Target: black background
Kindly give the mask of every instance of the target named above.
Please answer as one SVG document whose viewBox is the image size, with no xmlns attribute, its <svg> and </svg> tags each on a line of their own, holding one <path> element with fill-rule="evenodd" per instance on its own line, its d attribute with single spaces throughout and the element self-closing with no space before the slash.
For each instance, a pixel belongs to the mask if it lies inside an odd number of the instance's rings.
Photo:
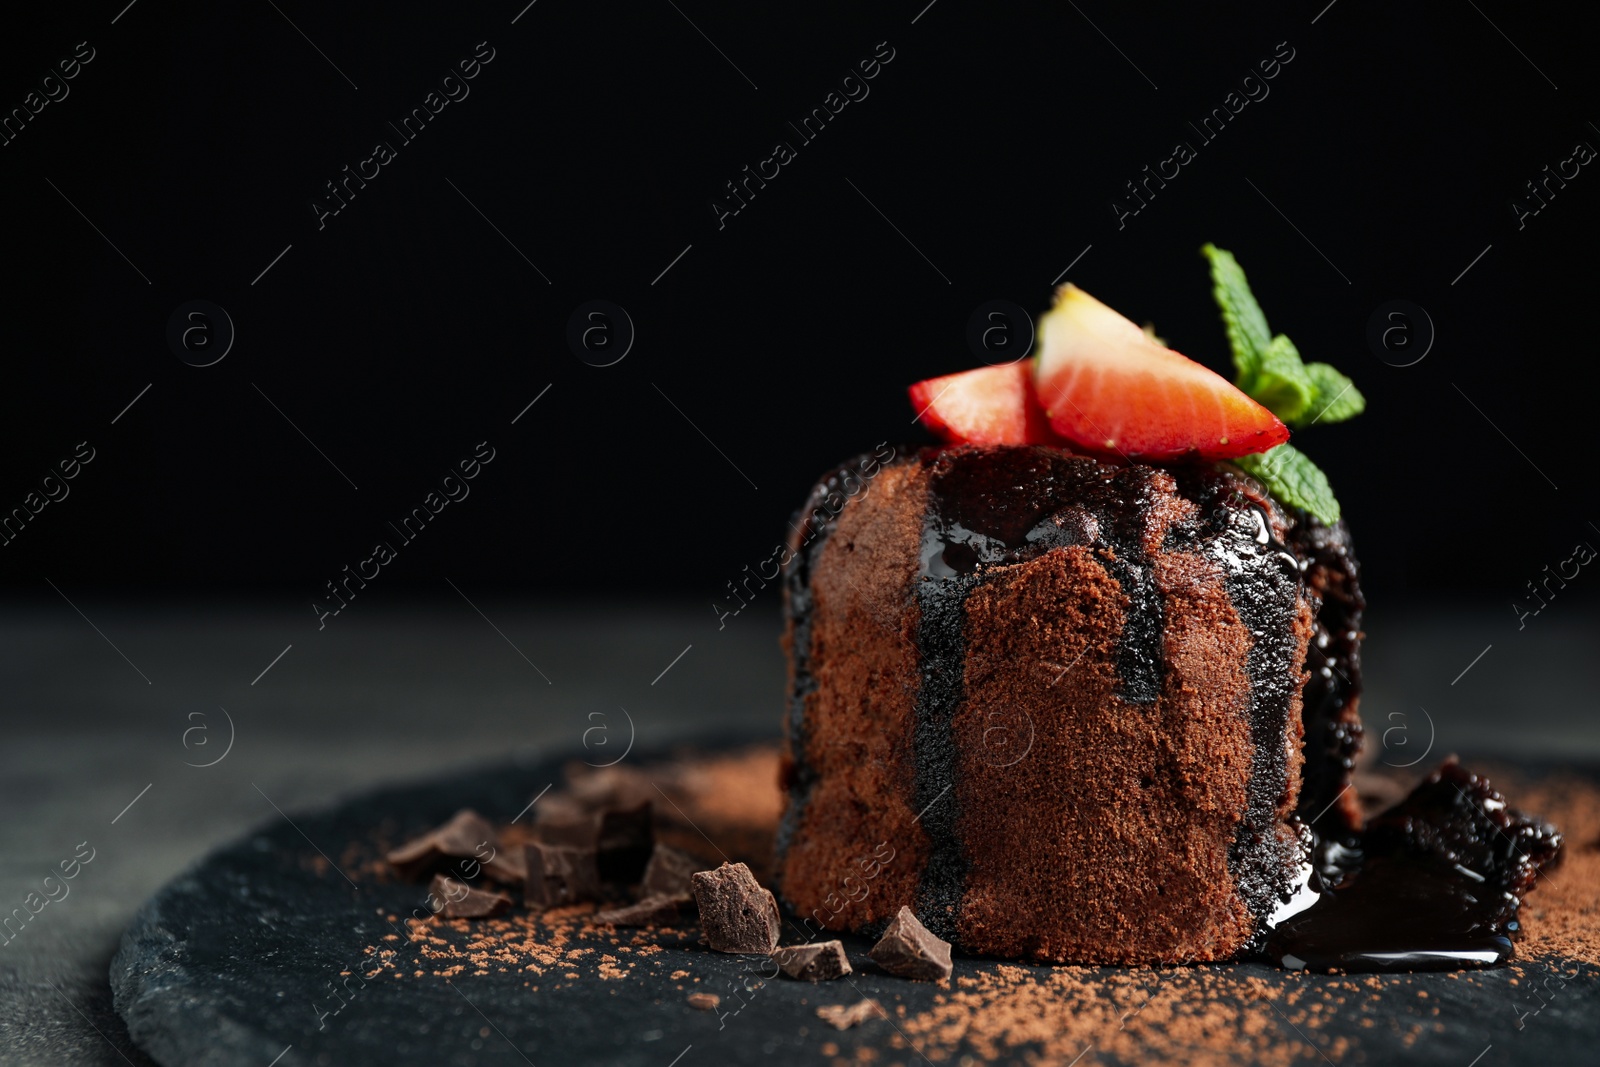
<svg viewBox="0 0 1600 1067">
<path fill-rule="evenodd" d="M 1275 329 L 1353 376 L 1370 403 L 1361 419 L 1296 435 L 1331 478 L 1358 538 L 1373 596 L 1456 595 L 1508 601 L 1582 539 L 1600 546 L 1590 425 L 1596 397 L 1593 246 L 1600 182 L 1589 166 L 1520 231 L 1510 201 L 1581 139 L 1599 147 L 1590 50 L 1576 7 L 1452 4 L 1130 5 L 826 4 L 606 3 L 384 4 L 208 4 L 118 0 L 9 18 L 0 53 L 0 108 L 18 107 L 50 67 L 88 40 L 96 57 L 0 154 L 6 220 L 0 510 L 10 511 L 81 440 L 97 458 L 0 555 L 0 579 L 13 597 L 55 596 L 44 582 L 135 597 L 242 589 L 307 603 L 486 438 L 498 457 L 366 594 L 393 598 L 453 581 L 540 594 L 656 593 L 709 602 L 742 567 L 767 557 L 818 472 L 883 440 L 918 442 L 904 386 L 975 364 L 963 337 L 969 312 L 991 297 L 1043 311 L 1054 279 L 1087 248 L 1068 277 L 1200 361 L 1225 370 L 1227 350 L 1198 246 L 1210 239 L 1238 254 Z M 321 231 L 310 205 L 346 164 L 353 167 L 482 40 L 496 58 Z M 628 358 L 606 369 L 584 365 L 564 341 L 570 311 L 596 297 L 625 306 L 638 330 Z M 221 304 L 238 328 L 230 355 L 207 369 L 185 365 L 165 343 L 168 316 L 192 298 Z M 1438 336 L 1422 363 L 1399 369 L 1377 359 L 1364 338 L 1372 311 L 1397 297 L 1426 307 Z M 895 56 L 811 145 L 787 129 L 885 40 Z M 1209 146 L 1189 130 L 1282 42 L 1295 57 Z M 710 200 L 783 139 L 799 156 L 720 230 Z M 1197 158 L 1120 231 L 1110 202 L 1183 138 Z"/>
</svg>

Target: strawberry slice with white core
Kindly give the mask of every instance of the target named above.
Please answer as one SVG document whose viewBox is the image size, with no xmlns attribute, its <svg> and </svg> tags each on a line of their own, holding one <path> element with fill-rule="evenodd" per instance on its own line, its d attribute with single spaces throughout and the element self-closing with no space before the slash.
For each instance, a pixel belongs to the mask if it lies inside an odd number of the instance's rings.
<svg viewBox="0 0 1600 1067">
<path fill-rule="evenodd" d="M 909 387 L 910 398 L 919 422 L 946 442 L 985 444 L 1060 444 L 1060 440 L 1053 432 L 1033 390 L 1033 369 L 1030 360 L 1012 364 L 986 367 L 918 382 Z"/>
<path fill-rule="evenodd" d="M 1275 415 L 1212 370 L 1152 340 L 1141 328 L 1070 283 L 1059 289 L 1055 306 L 1039 321 L 1039 350 L 1034 362 L 1035 386 L 1052 428 L 1063 437 L 1088 449 L 1141 459 L 1162 461 L 1186 458 L 1217 460 L 1263 452 L 1287 440 L 1290 432 Z"/>
</svg>

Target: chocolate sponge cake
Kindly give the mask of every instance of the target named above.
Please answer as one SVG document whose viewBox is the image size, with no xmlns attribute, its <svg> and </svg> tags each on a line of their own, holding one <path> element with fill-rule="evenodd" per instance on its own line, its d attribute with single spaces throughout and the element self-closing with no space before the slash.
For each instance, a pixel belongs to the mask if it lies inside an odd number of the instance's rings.
<svg viewBox="0 0 1600 1067">
<path fill-rule="evenodd" d="M 1345 786 L 1358 743 L 1360 593 L 1346 532 L 1272 500 L 1255 481 L 1219 465 L 1157 466 L 1093 458 L 1061 445 L 956 445 L 852 462 L 820 482 L 796 521 L 784 594 L 790 671 L 783 781 L 787 796 L 776 867 L 783 901 L 811 927 L 874 933 L 905 904 L 932 930 L 965 952 L 1061 962 L 1146 963 L 1227 959 L 1255 943 L 1307 863 L 1303 821 L 1349 829 L 1356 812 Z"/>
</svg>

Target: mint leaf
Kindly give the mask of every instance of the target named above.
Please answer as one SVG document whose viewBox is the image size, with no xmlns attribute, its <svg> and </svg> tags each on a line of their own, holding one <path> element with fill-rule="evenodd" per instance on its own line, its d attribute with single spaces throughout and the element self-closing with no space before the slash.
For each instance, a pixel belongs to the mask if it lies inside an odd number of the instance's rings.
<svg viewBox="0 0 1600 1067">
<path fill-rule="evenodd" d="M 1289 444 L 1282 444 L 1264 453 L 1242 456 L 1232 462 L 1264 484 L 1271 495 L 1283 504 L 1304 509 L 1330 525 L 1340 520 L 1341 510 L 1325 474 L 1307 457 Z"/>
<path fill-rule="evenodd" d="M 1231 253 L 1208 243 L 1201 248 L 1209 263 L 1214 286 L 1213 295 L 1222 312 L 1237 373 L 1237 383 L 1242 390 L 1253 395 L 1253 387 L 1272 339 L 1264 314 L 1251 292 L 1243 271 Z"/>
<path fill-rule="evenodd" d="M 1365 408 L 1365 399 L 1350 379 L 1325 362 L 1305 364 L 1304 370 L 1314 389 L 1315 395 L 1306 412 L 1301 417 L 1307 422 L 1334 423 L 1344 421 L 1361 413 Z M 1280 414 L 1293 427 L 1300 428 L 1299 424 Z"/>
<path fill-rule="evenodd" d="M 1274 337 L 1262 355 L 1252 387 L 1247 392 L 1257 401 L 1270 410 L 1287 424 L 1293 426 L 1312 409 L 1317 394 L 1315 385 L 1293 343 L 1283 334 Z"/>
</svg>

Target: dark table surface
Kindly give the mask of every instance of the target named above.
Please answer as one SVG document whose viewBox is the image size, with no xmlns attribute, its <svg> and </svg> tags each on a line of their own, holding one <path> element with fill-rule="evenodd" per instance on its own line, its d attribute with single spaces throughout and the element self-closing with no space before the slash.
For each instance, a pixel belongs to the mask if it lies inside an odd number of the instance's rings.
<svg viewBox="0 0 1600 1067">
<path fill-rule="evenodd" d="M 709 608 L 613 603 L 533 605 L 477 599 L 475 608 L 447 588 L 443 597 L 402 610 L 347 612 L 319 632 L 308 612 L 195 603 L 154 607 L 95 601 L 10 606 L 0 614 L 4 670 L 4 742 L 0 746 L 0 910 L 8 914 L 86 840 L 95 851 L 64 899 L 47 905 L 0 949 L 0 1061 L 8 1065 L 147 1063 L 112 1010 L 107 968 L 130 917 L 147 897 L 203 854 L 256 826 L 357 791 L 512 755 L 522 758 L 611 744 L 648 746 L 681 734 L 776 724 L 784 677 L 775 616 L 747 611 L 719 631 Z M 1532 619 L 1522 632 L 1509 608 L 1374 612 L 1368 620 L 1366 720 L 1376 756 L 1396 765 L 1451 752 L 1594 765 L 1600 761 L 1600 617 L 1576 604 L 1567 614 Z"/>
</svg>

